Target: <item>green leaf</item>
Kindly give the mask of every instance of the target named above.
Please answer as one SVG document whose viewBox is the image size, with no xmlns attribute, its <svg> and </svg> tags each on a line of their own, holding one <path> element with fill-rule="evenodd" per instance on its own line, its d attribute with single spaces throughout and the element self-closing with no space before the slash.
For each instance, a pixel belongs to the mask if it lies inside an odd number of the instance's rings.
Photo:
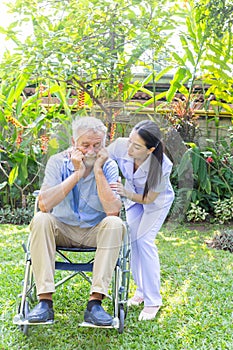
<svg viewBox="0 0 233 350">
<path fill-rule="evenodd" d="M 173 68 L 173 66 L 169 66 L 165 68 L 157 74 L 154 78 L 154 82 L 157 82 L 158 81 L 167 73 Z"/>
<path fill-rule="evenodd" d="M 208 54 L 207 57 L 207 59 L 211 62 L 213 62 L 217 64 L 222 68 L 220 69 L 228 70 L 226 71 L 232 72 L 232 68 L 228 65 L 221 59 L 216 56 Z"/>
<path fill-rule="evenodd" d="M 56 138 L 53 138 L 49 140 L 49 146 L 54 149 L 58 149 L 59 148 L 59 144 Z"/>
<path fill-rule="evenodd" d="M 0 190 L 4 188 L 7 184 L 7 181 L 3 181 L 5 182 L 0 183 Z"/>
<path fill-rule="evenodd" d="M 191 156 L 191 150 L 189 150 L 185 152 L 181 159 L 180 163 L 177 168 L 177 172 L 179 178 L 180 177 L 188 170 L 186 169 L 189 169 L 191 165 L 191 159 L 190 154 Z"/>
<path fill-rule="evenodd" d="M 228 112 L 232 115 L 233 115 L 233 108 L 230 106 L 228 104 L 216 101 L 211 101 L 210 105 L 211 104 L 213 106 L 220 106 L 222 107 Z"/>
<path fill-rule="evenodd" d="M 184 35 L 181 35 L 180 38 L 182 45 L 182 46 L 186 53 L 187 57 L 193 66 L 195 66 L 196 65 L 193 54 L 192 53 L 190 49 L 189 50 L 189 46 L 186 38 Z"/>
<path fill-rule="evenodd" d="M 148 83 L 152 81 L 154 73 L 155 72 L 150 73 L 142 82 L 142 86 L 144 86 L 148 84 Z"/>
<path fill-rule="evenodd" d="M 169 89 L 167 93 L 167 99 L 170 103 L 173 98 L 176 92 L 181 86 L 184 79 L 186 75 L 187 69 L 184 67 L 179 67 L 176 73 L 175 74 L 173 79 L 170 84 L 171 84 Z"/>
<path fill-rule="evenodd" d="M 28 82 L 29 76 L 26 74 L 22 74 L 18 77 L 18 81 L 16 86 L 14 95 L 14 99 L 17 100 L 22 93 L 23 90 L 26 86 Z"/>
<path fill-rule="evenodd" d="M 7 99 L 7 103 L 9 106 L 10 107 L 11 107 L 14 100 L 15 87 L 13 86 L 12 86 L 8 95 Z"/>
<path fill-rule="evenodd" d="M 170 102 L 171 102 L 175 94 L 178 89 L 178 87 L 172 85 L 166 93 L 166 97 L 169 103 Z"/>
<path fill-rule="evenodd" d="M 173 52 L 172 55 L 175 59 L 179 65 L 184 66 L 185 66 L 185 61 L 175 52 Z"/>
<path fill-rule="evenodd" d="M 25 179 L 27 179 L 28 175 L 27 165 L 28 163 L 28 159 L 27 155 L 24 155 L 24 156 L 20 165 L 20 169 L 23 177 Z"/>
<path fill-rule="evenodd" d="M 207 183 L 207 175 L 208 177 L 207 170 L 206 161 L 201 157 L 200 156 L 199 164 L 198 175 L 201 187 L 201 188 L 206 189 Z"/>
<path fill-rule="evenodd" d="M 193 149 L 192 147 L 192 161 L 194 174 L 197 174 L 199 169 L 200 157 L 201 159 L 200 151 L 198 147 L 194 147 Z"/>
<path fill-rule="evenodd" d="M 211 194 L 211 190 L 212 186 L 211 188 L 211 182 L 208 176 L 206 179 L 205 186 L 205 190 L 207 194 Z"/>
<path fill-rule="evenodd" d="M 18 166 L 19 165 L 17 165 L 13 167 L 9 175 L 8 182 L 10 186 L 12 186 L 16 179 L 18 175 L 18 169 L 19 171 Z"/>
<path fill-rule="evenodd" d="M 24 98 L 20 97 L 17 102 L 16 107 L 16 116 L 18 117 L 21 113 L 23 101 L 23 99 Z"/>
</svg>

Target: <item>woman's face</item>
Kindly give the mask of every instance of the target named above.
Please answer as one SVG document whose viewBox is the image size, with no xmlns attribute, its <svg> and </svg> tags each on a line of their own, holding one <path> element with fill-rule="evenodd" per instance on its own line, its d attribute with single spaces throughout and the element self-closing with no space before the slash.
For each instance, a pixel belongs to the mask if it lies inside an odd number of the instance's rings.
<svg viewBox="0 0 233 350">
<path fill-rule="evenodd" d="M 148 149 L 145 144 L 145 142 L 136 131 L 133 130 L 130 134 L 128 144 L 128 155 L 134 159 L 135 160 L 140 162 L 141 163 L 145 161 L 145 160 L 149 155 L 149 154 L 153 152 L 154 148 Z"/>
</svg>

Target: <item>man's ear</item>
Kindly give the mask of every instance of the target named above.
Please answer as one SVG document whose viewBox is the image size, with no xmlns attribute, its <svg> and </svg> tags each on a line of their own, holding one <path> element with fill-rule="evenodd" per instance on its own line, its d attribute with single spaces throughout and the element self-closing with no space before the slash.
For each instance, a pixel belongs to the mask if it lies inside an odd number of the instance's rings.
<svg viewBox="0 0 233 350">
<path fill-rule="evenodd" d="M 72 141 L 72 146 L 75 146 L 75 142 L 73 137 L 72 136 L 71 143 Z"/>
<path fill-rule="evenodd" d="M 155 149 L 155 147 L 150 147 L 152 148 L 148 149 L 148 154 L 154 153 L 153 152 Z"/>
</svg>

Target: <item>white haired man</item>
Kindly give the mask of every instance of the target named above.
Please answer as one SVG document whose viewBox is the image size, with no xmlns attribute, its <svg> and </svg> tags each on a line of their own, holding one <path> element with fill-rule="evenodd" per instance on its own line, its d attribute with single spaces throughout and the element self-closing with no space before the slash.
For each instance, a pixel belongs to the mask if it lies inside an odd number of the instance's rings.
<svg viewBox="0 0 233 350">
<path fill-rule="evenodd" d="M 84 315 L 84 321 L 100 326 L 108 326 L 112 324 L 112 318 L 103 308 L 101 304 L 102 299 L 108 294 L 108 289 L 116 263 L 125 230 L 124 224 L 118 215 L 121 207 L 120 197 L 112 190 L 109 184 L 118 180 L 118 168 L 115 162 L 109 159 L 105 148 L 106 128 L 100 120 L 93 117 L 83 117 L 73 123 L 72 147 L 67 150 L 50 157 L 46 166 L 44 179 L 39 196 L 39 205 L 40 211 L 34 217 L 30 225 L 31 235 L 30 248 L 33 272 L 35 280 L 39 302 L 29 314 L 27 318 L 29 323 L 40 323 L 54 320 L 54 316 L 52 296 L 55 291 L 54 280 L 56 245 L 71 247 L 87 246 L 96 248 L 93 270 L 93 278 L 90 293 L 90 297 Z"/>
</svg>

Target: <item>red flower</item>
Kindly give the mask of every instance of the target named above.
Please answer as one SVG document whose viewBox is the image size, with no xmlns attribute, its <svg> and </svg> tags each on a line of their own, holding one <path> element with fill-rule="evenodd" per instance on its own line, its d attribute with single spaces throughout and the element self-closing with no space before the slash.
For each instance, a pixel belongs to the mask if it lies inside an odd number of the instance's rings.
<svg viewBox="0 0 233 350">
<path fill-rule="evenodd" d="M 82 109 L 83 107 L 84 109 L 85 99 L 85 92 L 83 90 L 79 90 L 78 95 L 78 108 Z"/>
<path fill-rule="evenodd" d="M 206 158 L 206 162 L 210 164 L 214 162 L 213 158 L 209 156 L 209 157 Z"/>
<path fill-rule="evenodd" d="M 110 133 L 110 140 L 108 141 L 112 142 L 114 139 L 116 128 L 116 123 L 112 123 Z"/>
<path fill-rule="evenodd" d="M 17 147 L 19 147 L 23 140 L 22 137 L 22 132 L 19 132 L 19 135 L 18 133 L 16 141 Z"/>
<path fill-rule="evenodd" d="M 118 88 L 119 92 L 122 92 L 124 87 L 124 85 L 121 81 L 118 85 Z"/>
<path fill-rule="evenodd" d="M 42 154 L 46 154 L 47 153 L 48 147 L 49 138 L 48 136 L 44 134 L 43 136 L 42 134 L 40 138 L 41 142 L 41 146 Z"/>
</svg>

